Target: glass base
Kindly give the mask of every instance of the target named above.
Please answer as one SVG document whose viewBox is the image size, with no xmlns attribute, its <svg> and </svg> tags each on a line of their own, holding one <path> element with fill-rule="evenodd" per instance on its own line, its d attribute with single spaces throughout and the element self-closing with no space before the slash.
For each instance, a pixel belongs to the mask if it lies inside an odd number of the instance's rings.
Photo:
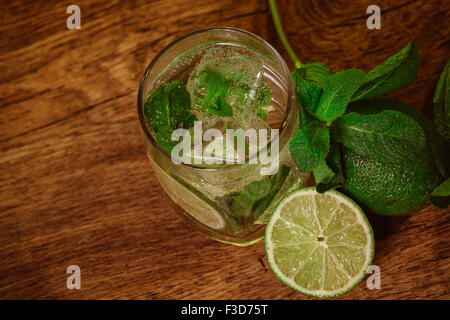
<svg viewBox="0 0 450 320">
<path fill-rule="evenodd" d="M 170 198 L 167 193 L 163 192 L 164 196 L 176 213 L 187 223 L 198 231 L 204 233 L 214 240 L 219 242 L 233 245 L 243 247 L 251 245 L 259 241 L 264 238 L 265 225 L 261 224 L 257 229 L 252 230 L 252 232 L 241 237 L 233 237 L 232 235 L 221 233 L 220 230 L 215 230 L 211 229 L 200 223 Z"/>
<path fill-rule="evenodd" d="M 236 246 L 243 247 L 249 246 L 258 242 L 264 238 L 264 235 L 259 238 L 252 240 L 251 240 L 247 242 L 235 242 L 219 239 L 212 237 L 211 238 L 217 241 L 222 243 L 229 244 Z"/>
</svg>

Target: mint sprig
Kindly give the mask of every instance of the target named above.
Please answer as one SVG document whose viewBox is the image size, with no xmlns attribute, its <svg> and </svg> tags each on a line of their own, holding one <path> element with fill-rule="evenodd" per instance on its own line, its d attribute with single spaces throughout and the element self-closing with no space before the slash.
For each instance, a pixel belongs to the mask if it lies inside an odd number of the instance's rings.
<svg viewBox="0 0 450 320">
<path fill-rule="evenodd" d="M 349 102 L 375 97 L 405 86 L 412 82 L 417 76 L 419 61 L 418 47 L 411 42 L 401 50 L 367 73 L 354 69 L 346 70 L 332 74 L 327 74 L 327 68 L 321 63 L 303 65 L 298 59 L 291 47 L 283 31 L 275 0 L 269 0 L 270 6 L 276 29 L 284 46 L 296 67 L 292 74 L 295 83 L 300 117 L 300 129 L 291 141 L 290 154 L 301 171 L 313 170 L 319 189 L 323 191 L 344 184 L 345 178 L 342 173 L 342 166 L 340 162 L 339 144 L 343 144 L 354 152 L 373 157 L 382 163 L 409 161 L 420 153 L 426 151 L 426 139 L 421 125 L 414 118 L 393 111 L 385 112 L 369 116 L 356 114 L 345 115 Z M 448 75 L 443 75 L 437 89 L 435 98 L 439 115 L 435 122 L 446 123 L 446 117 L 450 112 L 445 106 L 446 96 L 450 106 L 450 97 L 445 89 L 447 83 L 443 79 Z"/>
<path fill-rule="evenodd" d="M 300 116 L 300 129 L 291 141 L 290 152 L 293 159 L 301 171 L 313 171 L 319 192 L 342 186 L 345 182 L 339 151 L 339 144 L 343 144 L 358 154 L 388 164 L 410 161 L 426 150 L 426 138 L 421 126 L 414 117 L 395 111 L 386 111 L 371 115 L 363 115 L 355 113 L 347 114 L 347 106 L 353 100 L 386 92 L 401 87 L 416 76 L 418 63 L 417 48 L 413 43 L 365 75 L 362 71 L 351 69 L 331 74 L 326 66 L 317 62 L 301 66 L 293 71 L 292 76 L 295 84 Z M 402 73 L 406 78 L 401 81 L 397 79 Z M 334 144 L 330 147 L 330 139 Z"/>
</svg>

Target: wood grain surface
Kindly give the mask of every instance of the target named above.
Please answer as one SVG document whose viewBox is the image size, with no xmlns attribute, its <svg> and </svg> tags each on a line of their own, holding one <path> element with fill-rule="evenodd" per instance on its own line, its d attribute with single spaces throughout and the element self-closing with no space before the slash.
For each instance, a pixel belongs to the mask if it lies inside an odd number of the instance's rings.
<svg viewBox="0 0 450 320">
<path fill-rule="evenodd" d="M 182 223 L 165 200 L 144 152 L 136 109 L 137 90 L 141 75 L 154 56 L 172 40 L 198 28 L 221 25 L 243 28 L 268 40 L 289 60 L 277 37 L 266 0 L 239 1 L 229 0 L 93 1 L 79 0 L 73 2 L 81 7 L 81 30 L 66 29 L 66 8 L 72 1 L 1 1 L 0 10 L 0 299 L 308 299 L 281 284 L 268 268 L 262 242 L 243 248 L 218 243 Z M 432 94 L 440 73 L 450 55 L 450 2 L 437 0 L 407 1 L 378 1 L 382 11 L 382 30 L 366 29 L 366 8 L 377 1 L 302 1 L 280 1 L 280 8 L 287 34 L 301 61 L 317 60 L 325 62 L 334 71 L 353 66 L 367 71 L 411 41 L 418 43 L 422 65 L 416 83 L 391 95 L 432 116 Z M 440 211 L 431 206 L 404 219 L 375 219 L 376 251 L 373 263 L 381 267 L 381 290 L 369 290 L 364 282 L 341 299 L 450 299 L 449 210 Z M 73 264 L 80 265 L 82 289 L 68 291 L 66 268 Z"/>
</svg>

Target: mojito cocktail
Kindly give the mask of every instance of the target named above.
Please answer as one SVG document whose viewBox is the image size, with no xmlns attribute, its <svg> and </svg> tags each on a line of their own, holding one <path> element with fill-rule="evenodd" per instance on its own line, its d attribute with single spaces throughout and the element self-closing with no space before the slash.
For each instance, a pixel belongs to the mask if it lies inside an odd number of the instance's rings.
<svg viewBox="0 0 450 320">
<path fill-rule="evenodd" d="M 295 99 L 295 94 L 287 66 L 277 52 L 264 40 L 244 31 L 228 28 L 216 28 L 198 31 L 177 40 L 164 49 L 151 63 L 142 80 L 138 100 L 138 111 L 145 136 L 146 150 L 155 173 L 170 202 L 178 213 L 197 228 L 217 240 L 238 245 L 251 244 L 262 237 L 266 219 L 282 194 L 291 188 L 305 184 L 307 176 L 297 170 L 289 155 L 289 141 L 298 127 L 298 111 Z"/>
</svg>

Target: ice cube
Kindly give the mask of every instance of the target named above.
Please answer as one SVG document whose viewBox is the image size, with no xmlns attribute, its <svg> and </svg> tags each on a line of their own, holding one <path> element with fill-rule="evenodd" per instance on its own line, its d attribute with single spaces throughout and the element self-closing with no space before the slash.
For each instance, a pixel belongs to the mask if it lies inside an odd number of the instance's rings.
<svg viewBox="0 0 450 320">
<path fill-rule="evenodd" d="M 263 69 L 262 62 L 252 56 L 251 52 L 239 47 L 235 48 L 230 46 L 224 47 L 217 46 L 209 48 L 189 76 L 187 88 L 191 96 L 194 112 L 198 119 L 202 121 L 204 131 L 210 128 L 217 128 L 225 135 L 225 125 L 230 129 L 241 129 L 245 132 L 249 129 L 254 129 L 258 135 L 260 129 L 266 129 L 270 138 L 270 127 L 264 120 L 268 112 L 273 109 L 268 108 L 271 98 L 271 91 L 268 85 L 262 81 L 263 75 Z M 224 81 L 226 85 L 225 93 L 221 96 L 232 108 L 233 112 L 232 117 L 223 118 L 212 115 L 208 112 L 204 101 L 208 80 L 215 74 L 220 75 L 222 83 L 216 86 L 221 87 Z M 227 141 L 219 140 L 215 142 L 211 142 L 208 151 L 215 149 L 218 145 Z M 223 158 L 236 158 L 236 154 L 226 153 L 224 149 Z M 238 153 L 239 149 L 234 151 Z"/>
<path fill-rule="evenodd" d="M 241 55 L 230 48 L 214 47 L 207 50 L 205 54 L 190 75 L 187 86 L 188 91 L 189 91 L 195 107 L 201 109 L 201 105 L 202 99 L 205 93 L 205 88 L 208 77 L 213 73 L 218 73 L 227 81 L 227 92 L 225 96 L 226 101 L 231 105 L 246 103 L 251 105 L 251 101 L 256 97 L 258 88 L 262 80 L 263 72 L 262 62 L 252 57 Z"/>
</svg>

